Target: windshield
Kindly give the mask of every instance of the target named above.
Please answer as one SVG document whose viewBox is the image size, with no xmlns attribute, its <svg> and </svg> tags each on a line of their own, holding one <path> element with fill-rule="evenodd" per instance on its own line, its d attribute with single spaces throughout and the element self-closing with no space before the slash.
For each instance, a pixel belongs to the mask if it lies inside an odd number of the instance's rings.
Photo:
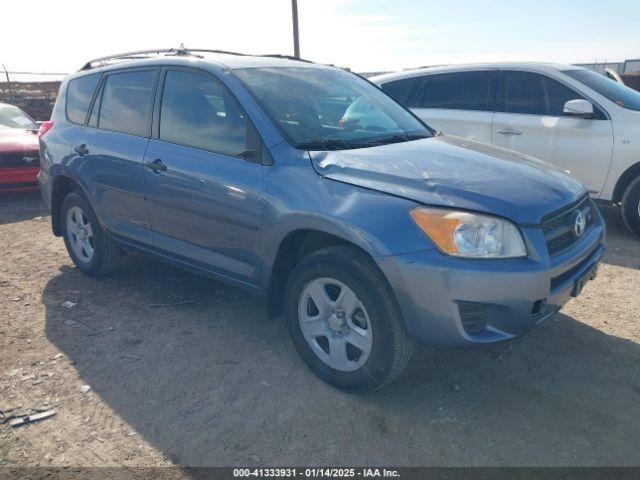
<svg viewBox="0 0 640 480">
<path fill-rule="evenodd" d="M 38 129 L 38 125 L 20 109 L 12 105 L 0 105 L 0 128 L 15 128 L 31 130 L 34 129 Z"/>
<path fill-rule="evenodd" d="M 620 84 L 596 72 L 589 70 L 569 70 L 564 72 L 569 76 L 582 83 L 613 102 L 622 107 L 633 110 L 640 111 L 640 93 L 630 88 Z"/>
<path fill-rule="evenodd" d="M 364 147 L 412 140 L 431 136 L 432 132 L 409 112 L 373 85 L 353 74 L 337 69 L 330 69 L 295 67 L 238 69 L 234 71 L 255 96 L 292 145 L 297 148 L 311 150 L 338 150 Z"/>
</svg>

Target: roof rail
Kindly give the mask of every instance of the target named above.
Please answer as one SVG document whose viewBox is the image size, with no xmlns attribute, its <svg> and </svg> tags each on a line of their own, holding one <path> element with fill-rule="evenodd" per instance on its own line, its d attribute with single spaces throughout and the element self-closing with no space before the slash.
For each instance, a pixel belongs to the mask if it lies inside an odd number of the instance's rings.
<svg viewBox="0 0 640 480">
<path fill-rule="evenodd" d="M 231 51 L 210 49 L 196 49 L 186 48 L 182 45 L 178 48 L 144 50 L 121 53 L 97 58 L 87 61 L 80 69 L 80 71 L 87 70 L 98 67 L 102 64 L 111 60 L 132 60 L 150 58 L 161 55 L 170 56 L 199 56 L 193 54 L 200 53 L 211 53 L 244 56 L 282 58 L 310 63 L 314 63 L 312 61 L 291 56 L 279 54 L 267 54 L 261 55 L 240 53 Z"/>
</svg>

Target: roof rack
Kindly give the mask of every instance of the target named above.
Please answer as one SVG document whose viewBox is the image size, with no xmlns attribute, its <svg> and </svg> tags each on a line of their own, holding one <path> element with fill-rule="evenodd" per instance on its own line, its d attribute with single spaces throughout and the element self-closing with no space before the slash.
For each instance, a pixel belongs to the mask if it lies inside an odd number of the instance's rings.
<svg viewBox="0 0 640 480">
<path fill-rule="evenodd" d="M 206 49 L 196 49 L 186 48 L 182 45 L 178 48 L 143 50 L 123 53 L 96 58 L 88 61 L 80 68 L 80 71 L 87 70 L 101 66 L 110 61 L 115 60 L 133 60 L 151 58 L 155 56 L 194 56 L 202 58 L 198 53 L 212 53 L 242 56 L 264 57 L 281 58 L 310 63 L 314 63 L 312 61 L 291 56 L 279 54 L 266 54 L 262 55 L 252 54 L 248 54 L 224 50 Z"/>
</svg>

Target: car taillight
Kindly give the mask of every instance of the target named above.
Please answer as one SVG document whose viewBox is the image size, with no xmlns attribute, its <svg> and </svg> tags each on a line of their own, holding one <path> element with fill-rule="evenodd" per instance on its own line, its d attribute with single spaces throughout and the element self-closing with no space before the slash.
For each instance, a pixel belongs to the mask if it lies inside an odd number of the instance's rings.
<svg viewBox="0 0 640 480">
<path fill-rule="evenodd" d="M 53 127 L 54 123 L 53 121 L 45 121 L 40 124 L 40 126 L 37 135 L 40 139 L 42 137 Z"/>
</svg>

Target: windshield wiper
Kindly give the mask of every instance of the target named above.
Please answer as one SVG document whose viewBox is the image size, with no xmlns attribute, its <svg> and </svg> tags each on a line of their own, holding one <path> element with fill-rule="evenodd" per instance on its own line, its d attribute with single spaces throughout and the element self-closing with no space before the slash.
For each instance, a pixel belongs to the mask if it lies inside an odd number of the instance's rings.
<svg viewBox="0 0 640 480">
<path fill-rule="evenodd" d="M 347 140 L 324 138 L 318 138 L 296 144 L 295 147 L 300 149 L 319 150 L 338 150 L 359 148 L 365 145 L 348 142 Z"/>
<path fill-rule="evenodd" d="M 388 144 L 404 142 L 416 140 L 424 138 L 428 138 L 432 135 L 425 133 L 397 133 L 390 136 L 374 139 L 366 142 L 366 146 L 370 146 Z"/>
</svg>

